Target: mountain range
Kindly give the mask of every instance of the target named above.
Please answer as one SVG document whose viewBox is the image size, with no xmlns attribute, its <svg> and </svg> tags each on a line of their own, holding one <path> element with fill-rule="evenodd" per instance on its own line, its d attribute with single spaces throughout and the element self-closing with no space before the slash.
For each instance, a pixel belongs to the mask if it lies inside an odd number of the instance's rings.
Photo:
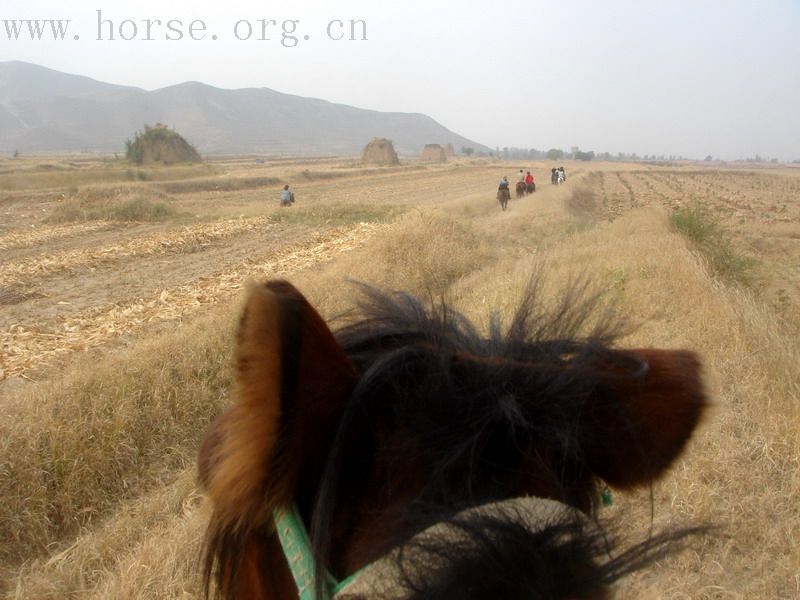
<svg viewBox="0 0 800 600">
<path fill-rule="evenodd" d="M 390 138 L 399 154 L 418 155 L 424 145 L 430 143 L 451 144 L 458 150 L 464 145 L 485 152 L 488 148 L 451 131 L 424 114 L 373 111 L 316 99 L 286 94 L 267 88 L 222 89 L 197 82 L 187 82 L 151 91 L 101 82 L 84 76 L 74 75 L 19 61 L 0 62 L 0 152 L 40 153 L 81 151 L 100 152 L 123 152 L 125 143 L 147 124 L 163 123 L 180 133 L 203 154 L 244 154 L 357 155 L 373 137 Z"/>
</svg>

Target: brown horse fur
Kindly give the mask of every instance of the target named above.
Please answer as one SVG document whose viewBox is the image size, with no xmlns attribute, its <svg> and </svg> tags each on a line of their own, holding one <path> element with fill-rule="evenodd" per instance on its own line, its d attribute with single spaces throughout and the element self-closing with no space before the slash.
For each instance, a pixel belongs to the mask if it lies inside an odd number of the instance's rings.
<svg viewBox="0 0 800 600">
<path fill-rule="evenodd" d="M 433 523 L 450 519 L 462 509 L 521 496 L 551 498 L 592 515 L 601 479 L 621 489 L 651 483 L 676 459 L 699 421 L 706 403 L 697 358 L 690 351 L 612 350 L 614 327 L 602 320 L 586 338 L 578 338 L 595 300 L 578 301 L 578 288 L 568 292 L 551 316 L 537 311 L 535 286 L 529 291 L 505 333 L 494 319 L 487 337 L 480 335 L 465 318 L 445 305 L 429 308 L 407 294 L 388 295 L 366 287 L 361 317 L 334 335 L 304 297 L 286 281 L 251 287 L 240 324 L 237 343 L 238 402 L 213 424 L 198 454 L 200 478 L 214 507 L 207 538 L 206 586 L 215 570 L 218 591 L 225 597 L 272 600 L 298 597 L 275 535 L 271 511 L 296 504 L 311 533 L 319 577 L 325 567 L 340 578 L 381 557 Z M 520 571 L 539 574 L 522 576 L 514 592 L 519 598 L 602 598 L 608 582 L 647 562 L 647 548 L 595 567 L 606 541 L 571 533 L 576 523 L 561 524 L 533 533 L 502 523 L 485 525 L 507 534 L 502 544 L 489 535 L 496 549 L 522 546 L 513 555 L 540 557 Z M 429 582 L 413 598 L 484 597 L 465 593 L 460 580 L 442 575 L 447 585 Z M 475 577 L 485 557 L 452 556 L 451 573 Z M 500 568 L 482 575 L 470 588 L 511 589 Z M 480 525 L 459 523 L 481 540 L 488 536 Z M 533 588 L 555 590 L 540 596 Z M 578 544 L 563 545 L 567 537 Z"/>
<path fill-rule="evenodd" d="M 240 322 L 237 340 L 236 363 L 239 401 L 213 424 L 200 449 L 198 462 L 200 478 L 215 508 L 209 528 L 209 543 L 220 548 L 220 588 L 225 593 L 238 589 L 232 574 L 248 573 L 261 568 L 263 559 L 274 553 L 276 546 L 264 526 L 271 522 L 273 509 L 291 505 L 301 483 L 316 479 L 333 430 L 329 427 L 354 381 L 356 373 L 321 318 L 296 289 L 286 282 L 275 281 L 262 286 L 252 286 Z M 279 435 L 281 430 L 293 432 L 291 436 Z M 239 545 L 238 551 L 228 553 L 228 549 Z M 243 569 L 239 561 L 250 560 Z M 313 378 L 299 375 L 314 372 Z"/>
</svg>

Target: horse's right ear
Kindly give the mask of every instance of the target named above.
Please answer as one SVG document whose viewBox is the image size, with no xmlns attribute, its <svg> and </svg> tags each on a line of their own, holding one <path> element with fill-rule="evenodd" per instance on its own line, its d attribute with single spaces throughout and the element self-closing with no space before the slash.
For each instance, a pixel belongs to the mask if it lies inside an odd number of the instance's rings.
<svg viewBox="0 0 800 600">
<path fill-rule="evenodd" d="M 236 347 L 237 402 L 213 424 L 200 449 L 198 462 L 201 481 L 214 505 L 213 526 L 228 531 L 256 527 L 268 522 L 274 509 L 291 505 L 299 482 L 307 484 L 319 474 L 340 413 L 356 378 L 355 369 L 320 316 L 296 288 L 284 281 L 272 281 L 265 284 L 251 287 L 240 322 Z"/>
</svg>

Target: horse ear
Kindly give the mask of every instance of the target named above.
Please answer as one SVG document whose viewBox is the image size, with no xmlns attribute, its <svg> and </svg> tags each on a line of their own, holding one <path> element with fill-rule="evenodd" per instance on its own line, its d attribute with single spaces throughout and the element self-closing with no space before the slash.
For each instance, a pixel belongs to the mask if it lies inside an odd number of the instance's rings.
<svg viewBox="0 0 800 600">
<path fill-rule="evenodd" d="M 355 380 L 355 369 L 320 316 L 296 288 L 284 281 L 272 281 L 263 285 L 251 287 L 240 322 L 236 350 L 237 402 L 213 424 L 200 449 L 198 462 L 200 479 L 214 505 L 214 521 L 220 529 L 254 526 L 267 522 L 275 508 L 292 504 L 299 481 L 307 481 L 320 469 L 340 411 Z"/>
<path fill-rule="evenodd" d="M 695 354 L 687 351 L 669 351 L 648 349 L 627 351 L 622 353 L 647 366 L 646 373 L 640 378 L 619 377 L 611 371 L 603 380 L 590 407 L 591 417 L 584 421 L 583 447 L 590 470 L 612 486 L 625 488 L 648 483 L 662 474 L 680 454 L 698 423 L 707 405 L 706 398 L 701 381 L 700 364 Z"/>
</svg>

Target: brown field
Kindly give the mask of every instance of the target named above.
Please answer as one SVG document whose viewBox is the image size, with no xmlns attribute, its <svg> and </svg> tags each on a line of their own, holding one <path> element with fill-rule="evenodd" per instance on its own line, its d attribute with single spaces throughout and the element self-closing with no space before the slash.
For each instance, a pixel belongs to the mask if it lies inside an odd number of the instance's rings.
<svg viewBox="0 0 800 600">
<path fill-rule="evenodd" d="M 482 325 L 492 310 L 507 316 L 532 275 L 546 269 L 549 295 L 573 274 L 590 273 L 619 312 L 637 326 L 622 344 L 694 349 L 702 355 L 714 408 L 674 469 L 651 489 L 618 495 L 600 519 L 621 524 L 627 542 L 641 541 L 653 530 L 711 523 L 716 531 L 617 586 L 619 598 L 800 598 L 800 170 L 566 162 L 568 182 L 556 188 L 548 183 L 549 165 L 460 161 L 434 166 L 410 161 L 393 168 L 365 167 L 354 161 L 233 158 L 196 166 L 136 169 L 118 161 L 53 157 L 0 161 L 0 595 L 10 598 L 201 598 L 198 556 L 208 510 L 195 482 L 194 454 L 208 422 L 229 402 L 231 339 L 242 288 L 249 278 L 288 277 L 330 318 L 348 308 L 356 295 L 351 280 L 447 298 Z M 497 179 L 525 167 L 536 173 L 538 192 L 501 210 L 493 197 Z M 705 243 L 692 241 L 673 228 L 674 217 L 698 207 L 715 230 Z M 293 184 L 298 204 L 284 210 L 277 206 L 281 183 Z"/>
</svg>

